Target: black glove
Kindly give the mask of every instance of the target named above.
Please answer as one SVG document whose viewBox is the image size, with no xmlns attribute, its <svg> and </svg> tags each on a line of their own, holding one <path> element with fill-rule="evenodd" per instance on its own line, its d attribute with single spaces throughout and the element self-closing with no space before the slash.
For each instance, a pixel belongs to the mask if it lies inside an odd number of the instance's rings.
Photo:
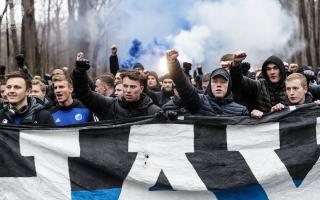
<svg viewBox="0 0 320 200">
<path fill-rule="evenodd" d="M 4 65 L 0 65 L 0 75 L 5 75 L 6 66 Z"/>
<path fill-rule="evenodd" d="M 178 116 L 178 113 L 174 111 L 167 111 L 166 113 L 167 117 L 170 121 L 174 121 L 177 120 Z"/>
<path fill-rule="evenodd" d="M 81 60 L 76 61 L 76 70 L 79 72 L 85 72 L 90 68 L 90 64 L 89 60 L 85 59 L 81 59 Z"/>
<path fill-rule="evenodd" d="M 314 79 L 315 77 L 315 73 L 311 70 L 305 70 L 304 69 L 303 74 L 306 78 L 308 81 L 308 82 Z"/>
<path fill-rule="evenodd" d="M 16 57 L 17 64 L 21 69 L 24 65 L 24 61 L 25 59 L 24 58 L 24 54 L 18 54 Z"/>
</svg>

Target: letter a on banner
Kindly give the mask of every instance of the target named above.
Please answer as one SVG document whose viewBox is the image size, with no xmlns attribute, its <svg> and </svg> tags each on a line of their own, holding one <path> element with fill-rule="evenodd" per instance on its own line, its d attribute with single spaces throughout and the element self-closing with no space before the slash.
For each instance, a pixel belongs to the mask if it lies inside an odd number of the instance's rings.
<svg viewBox="0 0 320 200">
<path fill-rule="evenodd" d="M 133 200 L 180 200 L 215 200 L 216 198 L 214 194 L 208 190 L 187 158 L 185 154 L 194 152 L 194 130 L 193 125 L 163 124 L 151 124 L 149 125 L 140 125 L 131 127 L 129 139 L 129 152 L 137 152 L 137 157 L 126 179 L 123 184 L 119 199 L 122 200 L 128 199 Z M 149 191 L 156 183 L 162 170 L 167 178 L 173 190 L 174 191 Z"/>
</svg>

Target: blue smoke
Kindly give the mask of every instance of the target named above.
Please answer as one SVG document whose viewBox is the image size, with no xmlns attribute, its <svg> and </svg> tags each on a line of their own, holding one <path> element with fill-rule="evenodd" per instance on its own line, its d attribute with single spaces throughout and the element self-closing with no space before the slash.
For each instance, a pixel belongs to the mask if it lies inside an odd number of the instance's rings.
<svg viewBox="0 0 320 200">
<path fill-rule="evenodd" d="M 160 40 L 156 38 L 155 38 L 149 43 L 145 45 L 138 39 L 137 38 L 132 40 L 132 45 L 129 49 L 129 58 L 128 58 L 121 64 L 121 68 L 126 69 L 131 69 L 135 63 L 139 62 L 142 57 L 147 56 L 157 57 L 159 58 L 163 56 L 168 49 L 172 48 L 173 44 L 170 43 L 164 40 Z"/>
</svg>

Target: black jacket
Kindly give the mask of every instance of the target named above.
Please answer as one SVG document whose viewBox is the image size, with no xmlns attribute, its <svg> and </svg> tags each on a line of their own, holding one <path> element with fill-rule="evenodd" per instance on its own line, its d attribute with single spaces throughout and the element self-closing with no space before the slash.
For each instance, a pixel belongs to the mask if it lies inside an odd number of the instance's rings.
<svg viewBox="0 0 320 200">
<path fill-rule="evenodd" d="M 142 93 L 139 101 L 135 102 L 128 102 L 123 98 L 114 98 L 106 97 L 90 90 L 88 86 L 88 79 L 86 73 L 76 72 L 78 71 L 74 70 L 73 75 L 73 82 L 75 91 L 80 101 L 88 108 L 99 116 L 103 120 L 121 119 L 133 117 L 152 115 L 158 112 L 161 109 L 153 103 L 150 97 Z"/>
<path fill-rule="evenodd" d="M 110 72 L 115 76 L 116 74 L 119 69 L 119 65 L 118 58 L 116 54 L 114 55 L 112 55 L 114 54 L 110 55 L 109 59 L 110 67 Z"/>
<path fill-rule="evenodd" d="M 242 75 L 241 70 L 239 66 L 230 68 L 230 73 L 233 84 L 233 89 L 238 90 L 242 95 L 251 100 L 251 105 L 248 107 L 259 110 L 265 113 L 271 112 L 271 107 L 279 103 L 284 103 L 286 96 L 285 86 L 285 82 L 286 74 L 284 65 L 282 60 L 275 56 L 271 56 L 263 63 L 262 69 L 263 79 L 257 80 L 253 80 L 249 78 Z M 267 75 L 266 66 L 271 63 L 273 63 L 279 67 L 281 76 L 280 80 L 278 84 L 272 84 Z"/>
<path fill-rule="evenodd" d="M 173 96 L 170 100 L 161 107 L 163 111 L 167 112 L 168 111 L 172 111 L 176 112 L 178 116 L 187 116 L 191 115 L 189 111 L 188 111 L 180 100 L 175 96 Z"/>
<path fill-rule="evenodd" d="M 175 84 L 179 94 L 181 96 L 181 100 L 183 104 L 190 113 L 194 115 L 213 116 L 221 115 L 228 116 L 245 116 L 249 115 L 249 111 L 245 107 L 234 102 L 232 97 L 231 86 L 231 81 L 229 76 L 229 86 L 228 91 L 224 99 L 218 99 L 214 97 L 211 91 L 211 81 L 208 86 L 208 90 L 207 94 L 198 94 L 197 90 L 192 85 L 187 79 L 182 70 L 177 59 L 175 63 L 168 63 L 169 72 Z"/>
<path fill-rule="evenodd" d="M 44 109 L 44 106 L 39 103 L 38 103 L 36 99 L 32 97 L 28 97 L 28 106 L 19 111 L 15 110 L 15 109 L 10 107 L 10 105 L 6 106 L 4 109 L 0 111 L 0 122 L 3 124 L 32 125 L 32 124 L 37 125 L 54 125 L 54 122 L 50 112 Z"/>
<path fill-rule="evenodd" d="M 173 91 L 169 92 L 162 90 L 160 91 L 162 92 L 157 92 L 156 95 L 157 93 L 158 103 L 159 101 L 159 106 L 161 107 L 172 99 L 170 98 L 174 96 L 174 92 Z"/>
</svg>

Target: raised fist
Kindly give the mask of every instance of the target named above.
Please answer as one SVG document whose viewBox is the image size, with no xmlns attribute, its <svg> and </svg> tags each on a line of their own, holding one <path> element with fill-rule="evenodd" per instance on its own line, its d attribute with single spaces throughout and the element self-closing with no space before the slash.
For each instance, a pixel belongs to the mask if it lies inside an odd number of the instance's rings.
<svg viewBox="0 0 320 200">
<path fill-rule="evenodd" d="M 175 62 L 177 59 L 179 55 L 179 53 L 177 49 L 173 49 L 166 52 L 166 57 L 168 62 Z"/>
<path fill-rule="evenodd" d="M 243 51 L 239 51 L 234 54 L 233 62 L 233 66 L 238 65 L 247 57 L 246 53 Z"/>
<path fill-rule="evenodd" d="M 84 53 L 82 52 L 78 52 L 76 56 L 76 61 L 81 61 L 79 60 L 84 59 Z"/>
<path fill-rule="evenodd" d="M 81 60 L 77 60 L 76 63 L 76 70 L 80 72 L 85 72 L 90 68 L 90 64 L 89 60 L 85 59 L 79 59 Z"/>
<path fill-rule="evenodd" d="M 18 54 L 16 57 L 17 64 L 20 68 L 24 66 L 24 62 L 25 58 L 24 59 L 24 54 Z"/>
</svg>

